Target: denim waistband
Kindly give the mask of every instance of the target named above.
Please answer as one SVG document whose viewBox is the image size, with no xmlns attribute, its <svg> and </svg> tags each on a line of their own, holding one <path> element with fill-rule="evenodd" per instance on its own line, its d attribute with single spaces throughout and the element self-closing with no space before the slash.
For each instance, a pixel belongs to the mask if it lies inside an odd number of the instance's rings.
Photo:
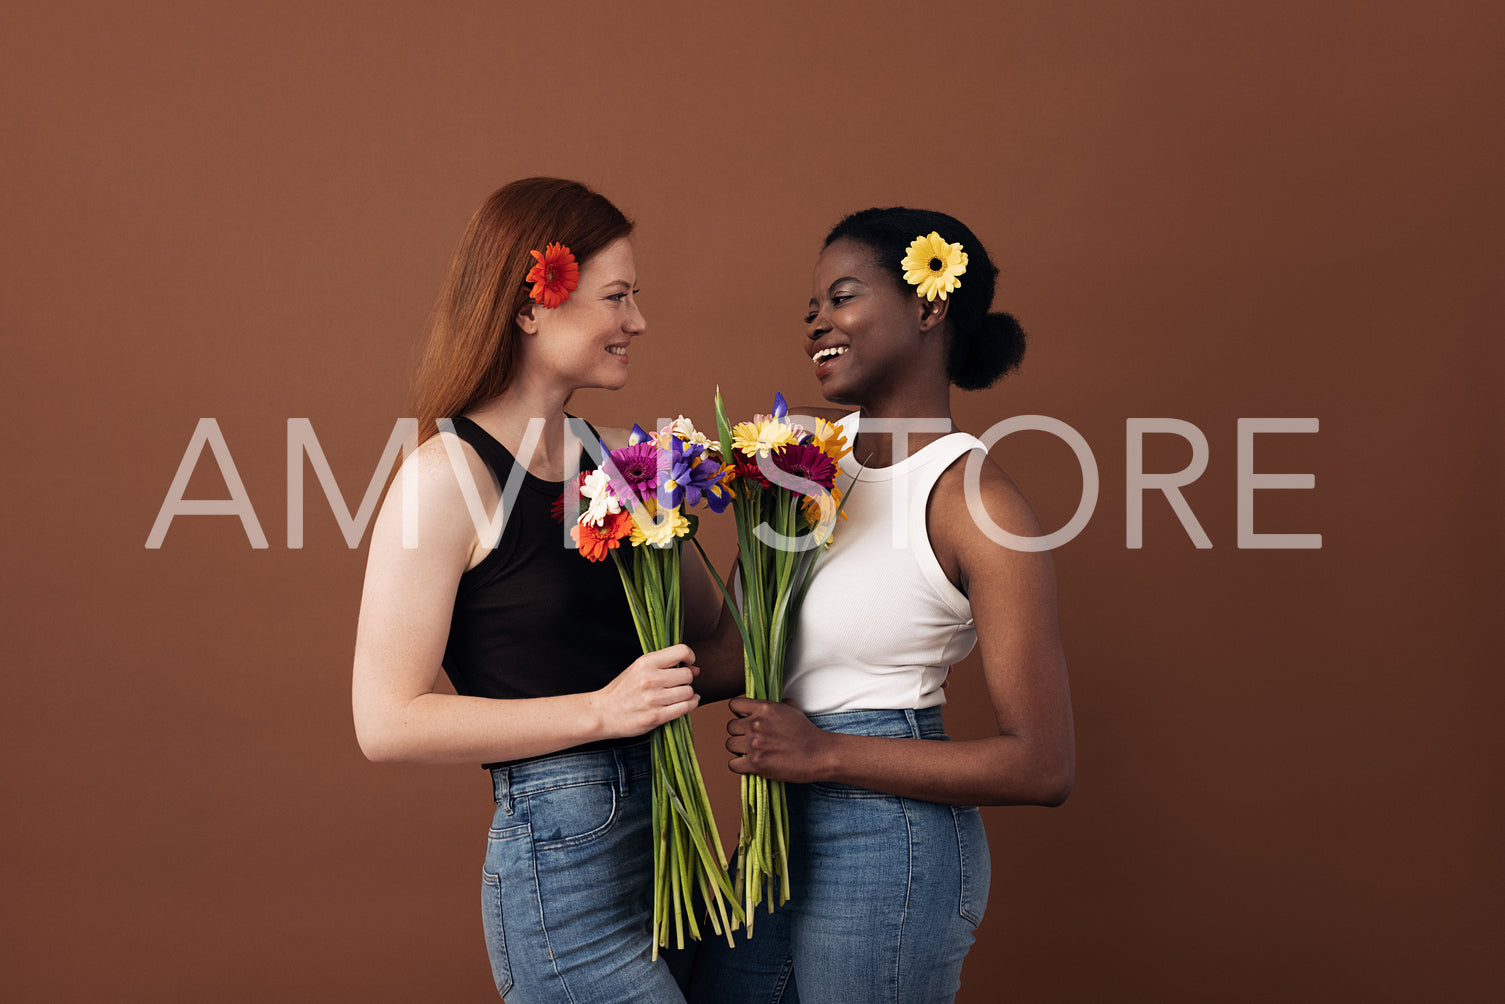
<svg viewBox="0 0 1505 1004">
<path fill-rule="evenodd" d="M 639 742 L 613 749 L 560 754 L 491 768 L 494 801 L 499 804 L 516 796 L 575 785 L 616 780 L 623 795 L 629 792 L 633 780 L 648 777 L 651 771 L 650 741 L 646 738 Z"/>
<path fill-rule="evenodd" d="M 859 710 L 809 715 L 810 722 L 825 731 L 856 735 L 904 738 L 945 738 L 941 705 L 922 709 L 889 710 L 885 709 Z"/>
</svg>

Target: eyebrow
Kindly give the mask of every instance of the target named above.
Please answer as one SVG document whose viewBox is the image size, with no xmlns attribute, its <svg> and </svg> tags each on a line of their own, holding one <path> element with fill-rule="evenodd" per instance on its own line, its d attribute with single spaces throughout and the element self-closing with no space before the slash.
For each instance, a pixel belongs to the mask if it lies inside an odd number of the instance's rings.
<svg viewBox="0 0 1505 1004">
<path fill-rule="evenodd" d="M 623 279 L 617 279 L 606 283 L 601 287 L 603 290 L 618 286 L 627 289 L 632 289 L 632 284 Z"/>
</svg>

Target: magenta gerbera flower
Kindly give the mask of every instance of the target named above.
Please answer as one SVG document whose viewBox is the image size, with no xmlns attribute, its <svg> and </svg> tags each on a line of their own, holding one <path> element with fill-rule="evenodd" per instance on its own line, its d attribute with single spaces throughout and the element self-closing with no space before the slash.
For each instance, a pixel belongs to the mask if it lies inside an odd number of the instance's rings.
<svg viewBox="0 0 1505 1004">
<path fill-rule="evenodd" d="M 829 491 L 833 485 L 837 470 L 830 459 L 819 447 L 812 444 L 787 445 L 773 453 L 774 464 L 782 470 L 818 484 Z"/>
<path fill-rule="evenodd" d="M 631 493 L 643 499 L 653 497 L 658 479 L 658 450 L 651 440 L 635 444 L 610 452 L 611 463 L 615 468 L 615 474 L 612 478 L 612 492 L 625 500 L 629 491 L 618 491 L 624 480 Z"/>
</svg>

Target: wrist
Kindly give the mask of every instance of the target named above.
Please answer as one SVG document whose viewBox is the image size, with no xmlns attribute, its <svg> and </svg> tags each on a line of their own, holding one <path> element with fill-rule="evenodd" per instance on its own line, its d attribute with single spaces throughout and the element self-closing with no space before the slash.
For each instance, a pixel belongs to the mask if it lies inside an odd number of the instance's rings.
<svg viewBox="0 0 1505 1004">
<path fill-rule="evenodd" d="M 605 696 L 601 691 L 579 694 L 581 706 L 577 718 L 583 726 L 585 734 L 582 744 L 586 743 L 615 738 L 608 733 L 604 708 Z"/>
<path fill-rule="evenodd" d="M 844 734 L 828 732 L 821 730 L 819 734 L 820 738 L 812 759 L 814 764 L 816 781 L 839 783 L 843 782 L 844 764 L 848 761 L 844 755 L 847 743 L 852 738 Z"/>
</svg>

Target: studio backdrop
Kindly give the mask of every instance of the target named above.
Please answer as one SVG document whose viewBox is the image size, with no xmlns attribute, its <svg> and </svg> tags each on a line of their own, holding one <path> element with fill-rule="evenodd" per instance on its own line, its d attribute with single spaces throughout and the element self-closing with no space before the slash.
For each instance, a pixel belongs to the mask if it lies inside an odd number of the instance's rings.
<svg viewBox="0 0 1505 1004">
<path fill-rule="evenodd" d="M 1001 265 L 998 299 L 1030 336 L 1023 367 L 989 390 L 953 395 L 960 427 L 983 436 L 1032 503 L 1053 547 L 1079 742 L 1075 792 L 1062 808 L 985 808 L 994 864 L 990 905 L 963 973 L 962 1002 L 1498 1000 L 1501 927 L 1501 475 L 1502 21 L 1490 3 L 661 4 L 194 4 L 12 4 L 0 49 L 4 110 L 0 315 L 6 339 L 3 634 L 0 994 L 10 1001 L 479 1001 L 493 999 L 475 900 L 491 791 L 480 768 L 373 765 L 360 756 L 350 716 L 350 670 L 374 483 L 406 401 L 420 334 L 468 215 L 497 186 L 533 174 L 582 179 L 629 213 L 646 320 L 625 391 L 579 393 L 571 410 L 610 427 L 686 414 L 708 428 L 718 385 L 735 415 L 823 401 L 800 342 L 821 238 L 848 211 L 904 203 L 964 219 Z M 975 657 L 952 670 L 945 716 L 954 737 L 985 736 L 995 727 Z M 723 761 L 724 703 L 694 713 L 701 754 L 729 838 L 738 800 Z M 733 534 L 708 519 L 704 539 L 724 565 Z"/>
</svg>

